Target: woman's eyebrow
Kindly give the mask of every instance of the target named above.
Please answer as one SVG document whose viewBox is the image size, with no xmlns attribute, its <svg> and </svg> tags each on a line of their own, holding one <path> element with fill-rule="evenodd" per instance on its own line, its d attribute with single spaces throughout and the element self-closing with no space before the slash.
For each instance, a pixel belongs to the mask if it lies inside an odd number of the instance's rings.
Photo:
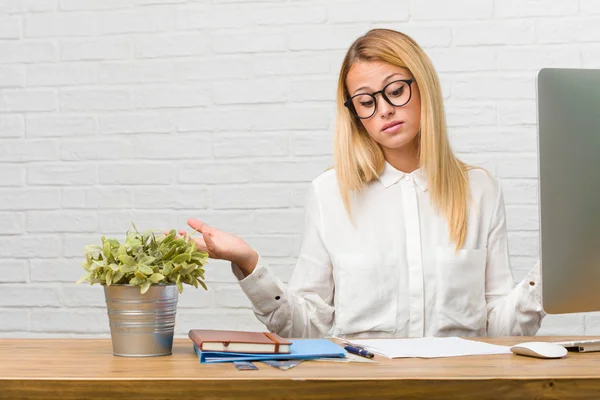
<svg viewBox="0 0 600 400">
<path fill-rule="evenodd" d="M 383 81 L 384 83 L 390 79 L 391 78 L 397 75 L 403 75 L 399 73 L 395 73 L 388 75 Z M 353 93 L 354 94 L 360 90 L 367 89 L 371 89 L 367 86 L 363 86 L 355 90 Z"/>
</svg>

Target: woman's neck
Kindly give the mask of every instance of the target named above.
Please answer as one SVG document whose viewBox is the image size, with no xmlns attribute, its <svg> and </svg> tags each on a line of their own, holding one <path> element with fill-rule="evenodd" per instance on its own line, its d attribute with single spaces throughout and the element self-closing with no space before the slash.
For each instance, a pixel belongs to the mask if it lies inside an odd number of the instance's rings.
<svg viewBox="0 0 600 400">
<path fill-rule="evenodd" d="M 384 149 L 384 156 L 387 162 L 391 165 L 396 169 L 403 172 L 407 173 L 411 173 L 419 168 L 419 154 L 418 149 L 411 146 L 407 148 L 391 149 Z"/>
</svg>

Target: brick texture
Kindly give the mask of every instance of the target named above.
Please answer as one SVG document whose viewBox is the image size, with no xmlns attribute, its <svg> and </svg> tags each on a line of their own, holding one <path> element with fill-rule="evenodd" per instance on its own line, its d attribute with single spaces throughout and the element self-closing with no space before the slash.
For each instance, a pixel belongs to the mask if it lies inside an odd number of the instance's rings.
<svg viewBox="0 0 600 400">
<path fill-rule="evenodd" d="M 0 337 L 107 336 L 109 332 L 103 294 L 98 286 L 73 285 L 82 273 L 83 245 L 99 242 L 102 235 L 122 236 L 134 221 L 139 228 L 185 229 L 191 216 L 240 235 L 257 248 L 284 281 L 289 280 L 300 246 L 306 193 L 309 181 L 331 165 L 337 76 L 345 50 L 360 34 L 373 27 L 393 28 L 410 34 L 424 47 L 440 75 L 452 145 L 463 160 L 487 168 L 501 180 L 505 195 L 514 280 L 522 279 L 538 259 L 538 224 L 535 79 L 540 67 L 600 67 L 600 4 L 595 0 L 454 0 L 295 1 L 125 0 L 0 0 L 0 322 Z M 208 292 L 186 287 L 177 318 L 177 336 L 185 336 L 189 328 L 262 329 L 225 261 L 212 261 L 207 268 Z M 599 315 L 548 316 L 540 334 L 600 334 Z"/>
</svg>

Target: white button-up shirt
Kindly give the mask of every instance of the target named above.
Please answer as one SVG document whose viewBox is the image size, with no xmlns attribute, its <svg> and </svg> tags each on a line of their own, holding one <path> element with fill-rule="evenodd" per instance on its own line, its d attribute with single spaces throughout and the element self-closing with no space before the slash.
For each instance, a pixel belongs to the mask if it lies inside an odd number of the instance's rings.
<svg viewBox="0 0 600 400">
<path fill-rule="evenodd" d="M 342 201 L 334 169 L 327 171 L 313 181 L 309 191 L 302 248 L 292 278 L 287 286 L 278 279 L 261 257 L 253 273 L 244 278 L 237 266 L 232 265 L 242 289 L 251 301 L 256 315 L 271 331 L 286 337 L 316 337 L 330 335 L 342 337 L 391 337 L 535 335 L 544 315 L 541 304 L 541 283 L 538 263 L 524 280 L 515 287 L 510 266 L 504 202 L 500 184 L 484 170 L 476 169 L 469 171 L 471 198 L 468 209 L 467 237 L 463 247 L 457 251 L 450 241 L 446 221 L 431 204 L 426 178 L 420 170 L 405 174 L 387 163 L 380 178 L 369 183 L 360 193 L 352 195 L 351 201 L 354 224 L 350 220 Z"/>
</svg>

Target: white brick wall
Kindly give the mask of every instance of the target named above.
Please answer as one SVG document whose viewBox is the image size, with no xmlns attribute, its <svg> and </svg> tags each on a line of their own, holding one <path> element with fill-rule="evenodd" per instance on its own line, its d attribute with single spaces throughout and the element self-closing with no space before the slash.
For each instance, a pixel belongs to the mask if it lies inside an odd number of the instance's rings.
<svg viewBox="0 0 600 400">
<path fill-rule="evenodd" d="M 335 89 L 338 69 L 345 50 L 356 37 L 372 27 L 389 27 L 411 34 L 429 53 L 441 77 L 452 144 L 464 160 L 486 167 L 500 178 L 505 191 L 514 277 L 522 280 L 538 256 L 535 78 L 538 69 L 545 66 L 600 68 L 600 6 L 597 0 L 375 0 L 270 0 L 0 0 L 0 337 L 90 336 L 109 335 L 102 288 L 73 284 L 83 272 L 80 266 L 83 245 L 99 242 L 101 235 L 123 236 L 133 220 L 140 228 L 186 228 L 185 219 L 193 216 L 243 236 L 261 252 L 281 278 L 288 281 L 300 246 L 304 201 L 308 182 L 331 164 Z M 187 287 L 180 300 L 176 334 L 184 336 L 191 327 L 246 329 L 262 329 L 225 262 L 212 261 L 207 269 L 208 292 Z M 599 314 L 547 317 L 540 334 L 600 334 Z"/>
</svg>

